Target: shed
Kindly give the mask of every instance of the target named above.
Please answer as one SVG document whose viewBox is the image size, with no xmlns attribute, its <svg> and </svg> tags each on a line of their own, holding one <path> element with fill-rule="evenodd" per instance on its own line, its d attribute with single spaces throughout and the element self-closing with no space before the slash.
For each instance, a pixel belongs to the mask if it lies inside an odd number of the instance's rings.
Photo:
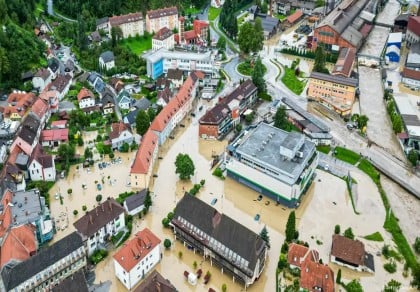
<svg viewBox="0 0 420 292">
<path fill-rule="evenodd" d="M 385 54 L 387 59 L 391 62 L 399 62 L 400 58 L 400 48 L 399 48 L 395 45 L 390 45 L 392 46 L 388 46 L 386 50 L 386 54 Z"/>
<path fill-rule="evenodd" d="M 390 33 L 388 38 L 387 47 L 389 47 L 393 45 L 397 46 L 400 50 L 401 46 L 402 40 L 402 32 L 398 32 L 396 33 Z"/>
</svg>

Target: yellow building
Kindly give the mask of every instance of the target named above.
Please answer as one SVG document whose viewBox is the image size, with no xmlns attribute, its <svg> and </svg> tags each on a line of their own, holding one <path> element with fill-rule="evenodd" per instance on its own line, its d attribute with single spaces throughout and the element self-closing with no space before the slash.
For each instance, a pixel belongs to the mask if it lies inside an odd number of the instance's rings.
<svg viewBox="0 0 420 292">
<path fill-rule="evenodd" d="M 339 76 L 335 76 L 317 72 L 312 72 L 309 78 L 309 83 L 307 93 L 308 99 L 314 100 L 330 108 L 343 116 L 351 114 L 352 107 L 355 99 L 358 83 L 357 79 Z"/>
</svg>

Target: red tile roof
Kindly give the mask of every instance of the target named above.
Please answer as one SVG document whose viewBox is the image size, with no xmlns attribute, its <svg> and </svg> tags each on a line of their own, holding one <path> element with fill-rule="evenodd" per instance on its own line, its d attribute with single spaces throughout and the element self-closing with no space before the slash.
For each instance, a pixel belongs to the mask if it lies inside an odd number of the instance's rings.
<svg viewBox="0 0 420 292">
<path fill-rule="evenodd" d="M 51 123 L 51 127 L 55 127 L 59 128 L 60 127 L 66 127 L 67 124 L 67 120 L 57 120 L 59 121 L 54 121 Z"/>
<path fill-rule="evenodd" d="M 287 256 L 287 260 L 290 265 L 294 265 L 295 266 L 300 267 L 302 262 L 303 262 L 305 255 L 309 252 L 309 248 L 305 246 L 293 243 L 289 244 L 289 248 Z"/>
<path fill-rule="evenodd" d="M 79 91 L 79 92 L 77 96 L 77 98 L 79 102 L 83 99 L 86 98 L 94 98 L 94 94 L 88 89 L 84 87 Z"/>
<path fill-rule="evenodd" d="M 10 190 L 6 190 L 3 195 L 2 200 L 1 198 L 1 203 L 4 207 L 3 211 L 0 215 L 0 237 L 3 237 L 10 225 L 12 220 L 12 216 L 10 207 L 8 204 L 12 202 L 12 193 Z"/>
<path fill-rule="evenodd" d="M 361 241 L 357 240 L 353 240 L 343 236 L 336 234 L 333 237 L 332 242 L 331 255 L 342 260 L 355 265 L 363 265 L 364 263 L 365 250 L 364 245 Z"/>
<path fill-rule="evenodd" d="M 109 22 L 111 26 L 117 26 L 123 24 L 132 22 L 136 22 L 143 19 L 142 13 L 131 13 L 126 15 L 114 16 L 109 18 Z"/>
<path fill-rule="evenodd" d="M 153 39 L 160 40 L 162 40 L 161 41 L 166 39 L 173 35 L 173 33 L 170 29 L 165 26 L 166 27 L 161 28 L 153 37 Z"/>
<path fill-rule="evenodd" d="M 287 21 L 290 23 L 293 23 L 300 19 L 303 15 L 303 14 L 302 10 L 296 10 L 293 14 L 287 17 Z"/>
<path fill-rule="evenodd" d="M 305 261 L 302 266 L 301 273 L 300 284 L 300 288 L 302 288 L 312 292 L 316 292 L 320 291 L 327 292 L 332 292 L 335 290 L 334 283 L 334 274 L 330 267 L 315 262 L 309 261 Z"/>
<path fill-rule="evenodd" d="M 204 29 L 206 29 L 210 26 L 209 25 L 206 21 L 196 19 L 193 23 L 193 28 L 197 35 L 202 34 Z M 200 37 L 204 38 L 207 36 L 202 36 Z"/>
<path fill-rule="evenodd" d="M 146 13 L 150 20 L 151 19 L 163 17 L 165 17 L 178 14 L 178 11 L 176 6 L 171 7 L 154 10 L 150 10 Z"/>
<path fill-rule="evenodd" d="M 65 128 L 63 129 L 58 129 L 42 130 L 41 133 L 41 141 L 68 141 L 68 139 L 69 129 Z"/>
<path fill-rule="evenodd" d="M 420 71 L 413 70 L 405 68 L 404 69 L 402 73 L 402 76 L 405 78 L 413 79 L 414 80 L 419 80 L 420 82 Z"/>
<path fill-rule="evenodd" d="M 418 36 L 420 36 L 420 16 L 410 16 L 408 20 L 407 30 L 411 31 L 412 32 Z"/>
<path fill-rule="evenodd" d="M 195 31 L 193 30 L 189 30 L 191 31 L 185 31 L 184 34 L 184 39 L 187 40 L 192 40 L 198 37 Z"/>
<path fill-rule="evenodd" d="M 121 133 L 127 130 L 131 133 L 131 129 L 129 125 L 121 121 L 117 122 L 119 123 L 112 123 L 111 127 L 111 131 L 109 135 L 110 140 L 115 139 L 119 137 Z"/>
<path fill-rule="evenodd" d="M 342 75 L 346 77 L 350 77 L 351 72 L 355 58 L 355 50 L 350 48 L 342 48 L 340 51 L 339 56 L 332 72 L 333 75 Z"/>
<path fill-rule="evenodd" d="M 127 272 L 129 272 L 144 258 L 157 246 L 160 244 L 161 240 L 155 235 L 147 228 L 145 228 L 137 233 L 133 239 L 124 244 L 122 248 L 113 256 L 114 260 L 120 264 L 123 269 Z"/>
<path fill-rule="evenodd" d="M 147 174 L 151 161 L 153 153 L 158 143 L 156 134 L 149 128 L 149 129 L 142 138 L 142 140 L 138 150 L 133 164 L 131 167 L 130 173 L 143 174 Z"/>
<path fill-rule="evenodd" d="M 41 98 L 38 97 L 32 106 L 31 111 L 40 119 L 45 116 L 45 115 L 48 111 L 49 107 L 48 103 Z"/>
<path fill-rule="evenodd" d="M 14 92 L 9 95 L 7 100 L 8 104 L 16 107 L 20 107 L 25 109 L 33 104 L 33 103 L 35 99 L 35 94 L 33 93 L 27 93 L 23 91 L 16 91 L 18 92 Z"/>
</svg>

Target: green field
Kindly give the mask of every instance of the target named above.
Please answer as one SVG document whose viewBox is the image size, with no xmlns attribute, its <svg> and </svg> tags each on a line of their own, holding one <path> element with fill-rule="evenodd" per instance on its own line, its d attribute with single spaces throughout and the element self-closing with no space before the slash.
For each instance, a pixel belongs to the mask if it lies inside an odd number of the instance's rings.
<svg viewBox="0 0 420 292">
<path fill-rule="evenodd" d="M 371 234 L 363 237 L 365 238 L 365 239 L 373 241 L 381 242 L 385 241 L 384 240 L 380 232 L 376 232 Z"/>
<path fill-rule="evenodd" d="M 276 14 L 273 16 L 280 20 L 280 22 L 287 18 L 287 16 L 279 14 Z"/>
<path fill-rule="evenodd" d="M 247 76 L 251 76 L 253 72 L 253 67 L 251 67 L 250 61 L 245 61 L 243 62 L 238 64 L 237 69 L 240 74 Z M 263 65 L 263 73 L 265 74 L 267 71 L 267 69 L 265 65 Z"/>
<path fill-rule="evenodd" d="M 320 152 L 327 154 L 331 151 L 331 149 L 330 145 L 320 145 L 316 146 L 316 149 Z"/>
<path fill-rule="evenodd" d="M 221 11 L 221 8 L 217 8 L 211 7 L 209 8 L 208 17 L 209 21 L 213 21 L 217 18 Z"/>
<path fill-rule="evenodd" d="M 285 72 L 283 78 L 282 77 L 282 82 L 293 92 L 299 96 L 302 92 L 305 86 L 305 82 L 304 81 L 300 81 L 295 75 L 295 70 L 294 70 L 290 68 L 284 67 Z"/>
<path fill-rule="evenodd" d="M 143 37 L 129 38 L 122 41 L 121 44 L 129 49 L 134 53 L 138 55 L 142 54 L 143 52 L 151 49 L 152 47 L 152 37 L 150 36 L 145 36 L 147 37 Z"/>
<path fill-rule="evenodd" d="M 344 161 L 353 165 L 355 165 L 360 159 L 360 155 L 352 151 L 345 148 L 340 147 L 336 147 L 334 151 L 335 157 L 340 160 Z"/>
</svg>

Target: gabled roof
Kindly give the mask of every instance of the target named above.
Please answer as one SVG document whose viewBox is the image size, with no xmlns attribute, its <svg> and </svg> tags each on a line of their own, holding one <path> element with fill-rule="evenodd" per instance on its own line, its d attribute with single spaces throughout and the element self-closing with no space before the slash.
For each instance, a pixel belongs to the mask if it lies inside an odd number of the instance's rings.
<svg viewBox="0 0 420 292">
<path fill-rule="evenodd" d="M 131 211 L 143 205 L 145 201 L 145 199 L 147 195 L 148 190 L 147 189 L 143 189 L 135 194 L 130 196 L 125 199 L 125 205 L 127 206 L 127 210 L 130 211 Z"/>
<path fill-rule="evenodd" d="M 113 257 L 116 262 L 127 272 L 129 272 L 153 250 L 157 246 L 160 244 L 161 240 L 147 228 L 146 228 L 136 233 L 134 238 L 124 244 L 123 247 L 118 250 Z"/>
<path fill-rule="evenodd" d="M 73 274 L 67 278 L 65 279 L 60 283 L 52 288 L 52 292 L 87 292 L 89 291 L 84 274 L 83 270 L 79 270 L 79 271 Z"/>
<path fill-rule="evenodd" d="M 293 23 L 299 19 L 303 16 L 303 14 L 302 10 L 296 10 L 293 14 L 287 17 L 287 21 L 290 23 Z"/>
<path fill-rule="evenodd" d="M 420 16 L 410 16 L 408 19 L 408 23 L 407 30 L 408 30 L 415 34 L 415 35 L 420 36 Z"/>
<path fill-rule="evenodd" d="M 48 87 L 48 89 L 56 90 L 61 93 L 62 93 L 71 81 L 71 79 L 72 79 L 70 75 L 59 75 Z"/>
<path fill-rule="evenodd" d="M 403 73 L 402 71 L 402 76 L 405 78 L 407 78 L 415 80 L 420 80 L 420 71 L 408 69 L 409 68 L 404 68 Z"/>
<path fill-rule="evenodd" d="M 122 103 L 131 102 L 132 97 L 131 96 L 128 91 L 124 90 L 123 90 L 118 94 L 117 99 L 118 103 Z"/>
<path fill-rule="evenodd" d="M 170 29 L 165 26 L 166 27 L 161 28 L 153 37 L 153 39 L 162 41 L 172 36 L 173 34 L 173 33 Z"/>
<path fill-rule="evenodd" d="M 155 270 L 152 271 L 141 283 L 137 288 L 135 288 L 134 292 L 158 292 L 156 291 L 163 292 L 176 292 L 178 291 L 171 283 Z"/>
<path fill-rule="evenodd" d="M 111 51 L 107 51 L 103 52 L 100 56 L 100 58 L 104 61 L 102 62 L 107 63 L 113 61 L 114 61 L 115 58 L 113 52 Z"/>
<path fill-rule="evenodd" d="M 312 72 L 309 77 L 310 78 L 326 81 L 345 85 L 355 87 L 357 87 L 358 83 L 358 80 L 354 78 L 331 75 L 323 73 L 317 72 Z"/>
<path fill-rule="evenodd" d="M 200 118 L 199 123 L 202 124 L 208 124 L 217 125 L 227 117 L 230 113 L 231 112 L 229 108 L 226 104 L 222 103 L 219 103 L 209 110 Z"/>
<path fill-rule="evenodd" d="M 157 96 L 157 100 L 161 99 L 162 98 L 165 102 L 166 104 L 169 103 L 170 99 L 172 98 L 173 94 L 169 88 L 167 87 L 166 86 L 163 90 L 159 91 L 158 90 Z"/>
<path fill-rule="evenodd" d="M 120 216 L 124 212 L 124 208 L 120 204 L 116 202 L 114 198 L 109 198 L 98 206 L 88 212 L 73 224 L 77 231 L 85 237 L 89 237 L 93 235 L 102 228 L 108 223 L 113 220 Z"/>
<path fill-rule="evenodd" d="M 92 98 L 94 99 L 95 97 L 93 93 L 88 89 L 84 87 L 79 91 L 79 92 L 77 96 L 77 98 L 79 102 L 83 99 Z"/>
<path fill-rule="evenodd" d="M 51 123 L 51 127 L 53 128 L 62 127 L 66 127 L 67 123 L 67 120 L 56 120 L 58 121 L 54 121 Z"/>
<path fill-rule="evenodd" d="M 114 88 L 117 93 L 119 93 L 122 88 L 124 88 L 124 83 L 121 79 L 114 77 L 112 77 L 109 82 L 109 85 L 113 88 Z"/>
<path fill-rule="evenodd" d="M 34 77 L 38 77 L 44 80 L 44 81 L 48 79 L 49 76 L 50 78 L 51 72 L 47 68 L 43 68 L 39 70 L 35 73 Z"/>
<path fill-rule="evenodd" d="M 289 244 L 289 249 L 287 255 L 287 260 L 290 265 L 294 265 L 295 266 L 300 267 L 305 257 L 309 251 L 309 248 L 305 246 L 299 244 L 291 243 L 293 244 Z"/>
<path fill-rule="evenodd" d="M 143 97 L 142 98 L 138 100 L 134 103 L 134 107 L 140 110 L 147 110 L 151 105 L 151 103 L 147 98 Z"/>
<path fill-rule="evenodd" d="M 326 265 L 321 264 L 317 262 L 305 261 L 302 266 L 300 278 L 300 287 L 306 290 L 315 292 L 320 291 L 327 292 L 331 292 L 336 291 L 334 287 L 335 283 L 334 274 L 330 267 Z"/>
<path fill-rule="evenodd" d="M 31 108 L 32 112 L 40 119 L 41 119 L 45 116 L 48 111 L 49 107 L 48 103 L 41 98 L 38 97 L 34 103 Z"/>
<path fill-rule="evenodd" d="M 331 255 L 335 257 L 350 263 L 357 265 L 364 265 L 364 261 L 365 251 L 364 245 L 361 241 L 357 240 L 353 240 L 343 236 L 334 233 L 332 240 Z"/>
<path fill-rule="evenodd" d="M 343 47 L 340 51 L 339 56 L 335 65 L 332 72 L 333 75 L 341 74 L 347 77 L 349 77 L 351 73 L 352 68 L 355 58 L 355 50 L 350 48 Z"/>
<path fill-rule="evenodd" d="M 142 138 L 141 143 L 139 147 L 134 161 L 131 167 L 130 174 L 147 174 L 152 158 L 153 153 L 158 143 L 156 134 L 149 128 L 149 129 Z"/>
<path fill-rule="evenodd" d="M 81 247 L 83 247 L 82 239 L 75 231 L 69 235 L 58 241 L 52 245 L 43 249 L 36 255 L 31 257 L 27 260 L 20 263 L 10 269 L 2 269 L 1 274 L 6 291 L 12 290 L 19 285 L 32 277 L 41 271 L 52 265 L 67 256 Z"/>
<path fill-rule="evenodd" d="M 183 70 L 181 70 L 178 68 L 174 69 L 170 68 L 167 72 L 167 79 L 171 80 L 173 79 L 177 80 L 181 80 L 183 77 Z"/>
<path fill-rule="evenodd" d="M 29 162 L 29 164 L 32 164 L 33 161 L 37 161 L 38 163 L 42 165 L 43 168 L 51 168 L 53 165 L 53 159 L 52 155 L 51 155 L 44 153 L 42 148 L 40 144 L 38 143 L 32 152 Z M 67 130 L 69 129 L 64 129 Z"/>
<path fill-rule="evenodd" d="M 111 131 L 109 134 L 110 141 L 111 140 L 118 138 L 121 134 L 122 133 L 127 130 L 128 131 L 131 133 L 131 129 L 130 125 L 126 124 L 121 121 L 117 122 L 119 123 L 112 123 L 111 127 Z"/>
<path fill-rule="evenodd" d="M 124 15 L 109 17 L 109 22 L 111 26 L 116 26 L 127 23 L 140 21 L 141 19 L 142 21 L 143 17 L 141 13 L 137 12 L 138 13 L 131 13 Z"/>
<path fill-rule="evenodd" d="M 18 133 L 18 137 L 19 137 L 30 145 L 32 145 L 35 140 L 37 134 L 40 127 L 40 121 L 36 116 L 32 114 L 28 114 L 22 123 L 21 127 Z"/>
<path fill-rule="evenodd" d="M 147 13 L 148 18 L 151 19 L 163 17 L 165 17 L 178 14 L 178 11 L 176 6 L 171 7 L 154 10 L 149 10 Z"/>
<path fill-rule="evenodd" d="M 124 121 L 130 124 L 131 125 L 133 125 L 135 122 L 136 117 L 139 110 L 140 109 L 136 109 L 132 111 L 131 111 L 126 115 L 124 117 Z"/>
<path fill-rule="evenodd" d="M 69 128 L 65 128 L 63 129 L 50 129 L 42 130 L 41 133 L 41 141 L 68 141 Z"/>
</svg>

